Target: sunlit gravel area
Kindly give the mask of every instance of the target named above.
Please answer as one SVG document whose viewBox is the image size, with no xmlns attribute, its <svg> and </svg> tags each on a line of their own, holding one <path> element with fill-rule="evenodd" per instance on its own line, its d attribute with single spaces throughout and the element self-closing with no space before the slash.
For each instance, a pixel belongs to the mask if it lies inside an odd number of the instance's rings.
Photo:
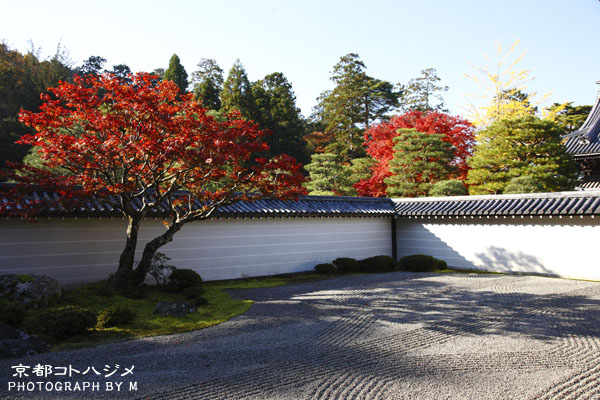
<svg viewBox="0 0 600 400">
<path fill-rule="evenodd" d="M 126 341 L 81 350 L 0 361 L 0 398 L 49 398 L 235 399 L 600 399 L 600 283 L 531 276 L 460 274 L 397 273 L 357 275 L 281 287 L 230 292 L 237 297 L 256 301 L 247 313 L 220 325 L 194 332 Z M 58 367 L 70 366 L 81 373 L 71 376 L 42 376 L 16 377 L 14 365 L 33 366 L 37 364 Z M 51 390 L 8 390 L 10 382 L 40 382 L 56 386 Z M 98 390 L 56 391 L 59 382 L 97 384 Z M 93 365 L 99 374 L 82 371 Z"/>
</svg>

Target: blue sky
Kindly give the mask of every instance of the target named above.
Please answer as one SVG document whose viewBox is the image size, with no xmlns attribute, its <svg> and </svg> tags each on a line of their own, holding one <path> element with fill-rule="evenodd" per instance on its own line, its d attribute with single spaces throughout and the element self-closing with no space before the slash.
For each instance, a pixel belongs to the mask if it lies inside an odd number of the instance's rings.
<svg viewBox="0 0 600 400">
<path fill-rule="evenodd" d="M 485 65 L 484 54 L 493 55 L 496 40 L 507 46 L 520 38 L 519 51 L 528 51 L 521 66 L 532 71 L 531 90 L 541 93 L 553 92 L 548 103 L 570 101 L 576 104 L 592 104 L 599 87 L 594 84 L 600 77 L 600 54 L 598 43 L 600 36 L 600 2 L 596 0 L 454 0 L 388 1 L 278 0 L 168 1 L 47 1 L 4 1 L 0 21 L 0 37 L 10 46 L 25 52 L 31 39 L 45 57 L 51 55 L 60 41 L 76 65 L 93 54 L 107 58 L 107 67 L 125 62 L 135 71 L 166 67 L 172 54 L 177 53 L 189 74 L 201 58 L 214 58 L 227 73 L 236 58 L 241 60 L 251 80 L 257 80 L 272 72 L 283 72 L 291 82 L 304 115 L 309 115 L 320 92 L 333 86 L 329 79 L 333 66 L 341 56 L 350 52 L 358 53 L 365 64 L 369 75 L 396 83 L 417 77 L 422 69 L 434 67 L 449 90 L 444 97 L 452 113 L 465 115 L 464 107 L 471 100 L 464 95 L 481 90 L 463 74 L 472 70 L 468 63 Z"/>
</svg>

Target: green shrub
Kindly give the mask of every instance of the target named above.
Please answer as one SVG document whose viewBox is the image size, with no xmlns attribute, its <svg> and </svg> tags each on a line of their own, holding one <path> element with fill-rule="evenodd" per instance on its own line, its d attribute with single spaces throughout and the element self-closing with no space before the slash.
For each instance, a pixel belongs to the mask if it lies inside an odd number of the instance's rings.
<svg viewBox="0 0 600 400">
<path fill-rule="evenodd" d="M 195 299 L 201 296 L 205 291 L 202 287 L 198 286 L 194 286 L 192 287 L 184 288 L 181 292 L 186 298 L 187 299 Z"/>
<path fill-rule="evenodd" d="M 323 263 L 316 265 L 314 268 L 316 273 L 323 275 L 332 275 L 337 273 L 338 272 L 336 268 L 333 264 L 329 263 Z"/>
<path fill-rule="evenodd" d="M 503 191 L 504 194 L 536 193 L 542 192 L 544 191 L 543 184 L 533 176 L 526 175 L 512 178 L 509 182 L 505 187 Z"/>
<path fill-rule="evenodd" d="M 204 305 L 208 305 L 209 303 L 209 301 L 204 297 L 200 296 L 196 298 L 194 303 L 196 307 L 202 306 Z"/>
<path fill-rule="evenodd" d="M 97 316 L 89 310 L 72 306 L 66 306 L 58 309 L 46 311 L 37 315 L 35 319 L 29 321 L 28 325 L 30 332 L 41 334 L 51 341 L 56 341 L 66 339 L 74 336 L 87 334 L 89 329 L 93 328 L 97 322 Z"/>
<path fill-rule="evenodd" d="M 97 321 L 97 326 L 101 328 L 107 328 L 119 325 L 126 324 L 134 320 L 136 315 L 132 310 L 126 307 L 115 306 L 105 309 L 98 314 Z"/>
<path fill-rule="evenodd" d="M 198 286 L 202 285 L 202 279 L 200 275 L 194 271 L 189 269 L 175 269 L 169 277 L 167 285 L 165 286 L 168 291 L 173 292 L 178 292 L 186 288 Z"/>
<path fill-rule="evenodd" d="M 333 264 L 337 267 L 337 270 L 341 273 L 355 273 L 360 271 L 360 267 L 358 261 L 352 258 L 338 258 L 333 260 Z"/>
<path fill-rule="evenodd" d="M 368 273 L 379 272 L 387 272 L 395 270 L 396 266 L 396 262 L 392 257 L 384 255 L 380 255 L 378 256 L 370 257 L 366 259 L 359 261 L 360 271 Z"/>
<path fill-rule="evenodd" d="M 102 284 L 100 284 L 93 289 L 97 295 L 104 297 L 111 297 L 115 294 L 116 294 L 115 290 L 106 282 L 102 282 Z"/>
<path fill-rule="evenodd" d="M 36 279 L 32 276 L 28 274 L 21 274 L 23 275 L 18 275 L 16 279 L 17 283 L 23 283 L 34 282 L 35 280 Z"/>
<path fill-rule="evenodd" d="M 407 271 L 416 272 L 431 272 L 436 270 L 445 269 L 447 268 L 447 263 L 432 256 L 419 254 L 404 257 L 399 260 L 398 265 L 399 269 Z"/>
<path fill-rule="evenodd" d="M 147 284 L 143 283 L 143 284 L 137 286 L 133 289 L 129 291 L 124 292 L 123 295 L 128 298 L 136 300 L 139 300 L 147 298 L 150 288 Z"/>
<path fill-rule="evenodd" d="M 17 302 L 1 299 L 0 302 L 0 321 L 6 324 L 16 328 L 23 322 L 25 314 L 25 306 Z"/>
<path fill-rule="evenodd" d="M 429 192 L 429 196 L 456 196 L 467 195 L 468 192 L 463 182 L 458 180 L 444 180 L 435 183 L 431 187 Z"/>
</svg>

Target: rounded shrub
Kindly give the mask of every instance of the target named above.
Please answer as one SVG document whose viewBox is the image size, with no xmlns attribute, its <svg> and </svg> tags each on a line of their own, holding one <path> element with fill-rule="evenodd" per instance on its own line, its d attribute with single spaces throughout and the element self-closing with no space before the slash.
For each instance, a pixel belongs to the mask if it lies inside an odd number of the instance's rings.
<svg viewBox="0 0 600 400">
<path fill-rule="evenodd" d="M 97 321 L 97 326 L 101 328 L 107 328 L 128 323 L 134 320 L 136 315 L 134 311 L 126 307 L 115 306 L 105 309 L 98 314 Z"/>
<path fill-rule="evenodd" d="M 197 307 L 210 304 L 209 303 L 209 301 L 204 297 L 200 296 L 196 298 L 194 302 L 195 306 Z"/>
<path fill-rule="evenodd" d="M 333 264 L 329 263 L 323 263 L 316 265 L 314 268 L 316 273 L 324 275 L 332 275 L 337 273 L 337 269 L 336 268 Z"/>
<path fill-rule="evenodd" d="M 503 191 L 504 194 L 536 193 L 543 192 L 543 187 L 542 183 L 537 180 L 534 177 L 527 175 L 512 178 L 509 182 L 505 187 Z"/>
<path fill-rule="evenodd" d="M 433 184 L 429 192 L 429 196 L 456 196 L 467 195 L 468 192 L 463 182 L 458 180 L 443 180 Z"/>
<path fill-rule="evenodd" d="M 447 263 L 444 261 L 428 255 L 417 254 L 404 257 L 399 260 L 398 265 L 399 269 L 406 271 L 415 272 L 431 272 L 436 270 L 445 269 L 447 268 Z"/>
<path fill-rule="evenodd" d="M 358 261 L 352 258 L 342 257 L 344 258 L 338 258 L 332 261 L 339 273 L 356 273 L 360 271 L 360 267 Z"/>
<path fill-rule="evenodd" d="M 122 294 L 126 297 L 135 300 L 139 300 L 147 298 L 149 293 L 150 288 L 147 284 L 143 283 L 128 291 Z"/>
<path fill-rule="evenodd" d="M 88 334 L 90 329 L 96 326 L 97 320 L 96 314 L 86 309 L 70 306 L 66 306 L 53 310 L 49 310 L 37 315 L 34 320 L 29 321 L 29 331 L 43 335 L 51 341 L 56 341 L 66 339 L 74 336 Z"/>
<path fill-rule="evenodd" d="M 368 273 L 379 272 L 387 272 L 395 270 L 396 266 L 396 262 L 392 257 L 384 255 L 377 256 L 371 257 L 359 261 L 360 271 Z"/>
<path fill-rule="evenodd" d="M 98 296 L 106 297 L 110 297 L 116 294 L 115 290 L 107 284 L 103 282 L 102 283 L 95 287 L 93 289 Z"/>
<path fill-rule="evenodd" d="M 202 278 L 198 273 L 193 270 L 189 269 L 175 269 L 171 274 L 168 279 L 166 287 L 168 291 L 174 292 L 178 292 L 186 288 L 198 286 L 202 285 Z"/>
<path fill-rule="evenodd" d="M 187 299 L 195 299 L 204 294 L 205 291 L 203 287 L 198 286 L 194 286 L 192 287 L 188 287 L 183 289 L 181 292 L 186 298 Z"/>
</svg>

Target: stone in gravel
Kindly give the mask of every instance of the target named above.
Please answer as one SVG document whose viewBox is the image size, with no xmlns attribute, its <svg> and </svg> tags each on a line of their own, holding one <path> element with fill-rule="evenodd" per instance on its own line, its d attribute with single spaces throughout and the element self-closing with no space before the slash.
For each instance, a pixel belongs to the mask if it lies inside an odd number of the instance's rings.
<svg viewBox="0 0 600 400">
<path fill-rule="evenodd" d="M 3 323 L 0 323 L 0 359 L 20 357 L 35 355 L 49 351 L 45 342 L 35 336 L 27 334 L 27 333 L 13 328 Z"/>
<path fill-rule="evenodd" d="M 34 307 L 43 306 L 48 306 L 61 297 L 61 287 L 58 281 L 50 277 L 42 275 L 21 275 L 9 274 L 7 275 L 0 275 L 0 297 L 9 298 L 11 297 L 17 301 Z"/>
<path fill-rule="evenodd" d="M 198 311 L 194 304 L 184 301 L 178 301 L 176 302 L 159 302 L 154 309 L 153 314 L 158 314 L 162 316 L 169 316 L 180 317 L 186 314 Z"/>
</svg>

